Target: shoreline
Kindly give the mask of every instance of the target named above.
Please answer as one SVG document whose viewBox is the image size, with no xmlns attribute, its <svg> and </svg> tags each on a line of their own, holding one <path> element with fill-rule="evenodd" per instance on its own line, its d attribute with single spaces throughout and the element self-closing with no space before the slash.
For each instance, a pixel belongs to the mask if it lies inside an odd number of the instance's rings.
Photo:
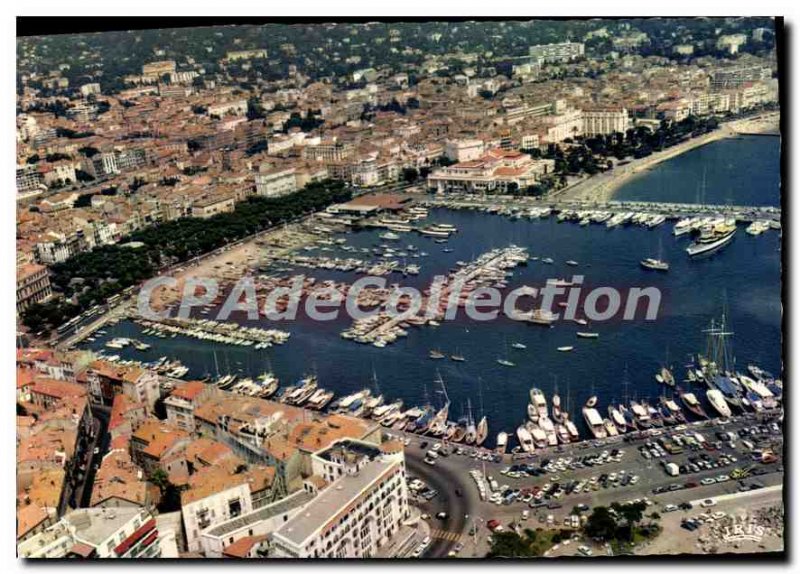
<svg viewBox="0 0 800 574">
<path fill-rule="evenodd" d="M 747 135 L 780 135 L 778 128 L 779 112 L 774 112 L 769 114 L 722 124 L 718 130 L 690 140 L 640 159 L 634 160 L 622 167 L 616 167 L 609 172 L 601 173 L 578 182 L 557 194 L 559 200 L 593 201 L 602 202 L 613 200 L 618 190 L 629 181 L 663 162 L 671 159 L 687 152 L 720 140 Z"/>
</svg>

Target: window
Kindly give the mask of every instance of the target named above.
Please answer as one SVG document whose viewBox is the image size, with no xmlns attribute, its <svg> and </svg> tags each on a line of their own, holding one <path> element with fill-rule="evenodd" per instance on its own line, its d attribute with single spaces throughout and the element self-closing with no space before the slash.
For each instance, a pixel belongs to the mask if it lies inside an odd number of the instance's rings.
<svg viewBox="0 0 800 574">
<path fill-rule="evenodd" d="M 229 515 L 232 517 L 238 517 L 241 513 L 241 502 L 239 498 L 229 501 L 228 505 Z"/>
</svg>

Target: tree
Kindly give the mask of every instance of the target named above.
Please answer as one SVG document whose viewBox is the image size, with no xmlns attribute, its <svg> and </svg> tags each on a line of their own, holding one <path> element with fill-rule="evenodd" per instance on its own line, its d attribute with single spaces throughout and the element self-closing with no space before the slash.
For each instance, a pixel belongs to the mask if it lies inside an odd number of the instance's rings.
<svg viewBox="0 0 800 574">
<path fill-rule="evenodd" d="M 403 180 L 409 183 L 413 183 L 419 178 L 420 174 L 416 168 L 404 168 L 402 174 Z"/>
<path fill-rule="evenodd" d="M 584 528 L 585 533 L 592 538 L 598 538 L 604 540 L 611 540 L 615 537 L 617 529 L 617 523 L 607 507 L 600 506 L 594 508 L 591 515 L 590 515 Z"/>
<path fill-rule="evenodd" d="M 492 535 L 492 543 L 487 557 L 504 558 L 531 557 L 535 557 L 540 555 L 533 546 L 536 541 L 537 533 L 527 528 L 524 537 L 514 532 L 497 532 Z"/>
</svg>

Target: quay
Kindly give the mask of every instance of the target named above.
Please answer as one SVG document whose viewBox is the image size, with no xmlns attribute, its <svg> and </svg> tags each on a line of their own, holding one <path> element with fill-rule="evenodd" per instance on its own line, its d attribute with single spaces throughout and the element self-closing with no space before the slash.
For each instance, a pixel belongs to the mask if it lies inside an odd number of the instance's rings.
<svg viewBox="0 0 800 574">
<path fill-rule="evenodd" d="M 678 219 L 683 217 L 716 215 L 732 217 L 741 222 L 750 222 L 762 219 L 780 221 L 782 214 L 781 208 L 772 206 L 748 206 L 636 201 L 623 201 L 561 200 L 549 201 L 545 199 L 521 199 L 510 196 L 493 196 L 469 197 L 460 196 L 456 197 L 435 197 L 426 199 L 423 203 L 431 207 L 440 207 L 454 209 L 519 209 L 535 207 L 549 208 L 555 213 L 571 210 L 604 210 L 620 212 L 630 211 L 664 215 L 666 219 Z"/>
</svg>

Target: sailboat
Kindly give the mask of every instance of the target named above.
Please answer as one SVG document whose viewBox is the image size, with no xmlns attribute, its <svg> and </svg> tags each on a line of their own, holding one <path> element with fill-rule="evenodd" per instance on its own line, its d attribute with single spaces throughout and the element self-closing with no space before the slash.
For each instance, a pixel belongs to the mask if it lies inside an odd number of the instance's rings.
<svg viewBox="0 0 800 574">
<path fill-rule="evenodd" d="M 659 236 L 659 244 L 658 257 L 654 258 L 647 258 L 643 259 L 640 263 L 641 266 L 647 269 L 665 272 L 669 270 L 669 263 L 661 259 L 662 245 L 661 239 Z"/>
<path fill-rule="evenodd" d="M 476 436 L 475 441 L 476 446 L 481 446 L 486 439 L 488 434 L 488 422 L 486 417 L 483 411 L 483 405 L 481 385 L 481 380 L 479 379 L 478 383 L 479 396 L 481 411 L 481 418 L 477 426 L 477 432 Z"/>
<path fill-rule="evenodd" d="M 477 431 L 476 426 L 474 420 L 472 416 L 470 400 L 468 398 L 467 405 L 467 422 L 466 433 L 464 438 L 464 442 L 470 445 L 475 443 L 477 436 Z"/>
</svg>

